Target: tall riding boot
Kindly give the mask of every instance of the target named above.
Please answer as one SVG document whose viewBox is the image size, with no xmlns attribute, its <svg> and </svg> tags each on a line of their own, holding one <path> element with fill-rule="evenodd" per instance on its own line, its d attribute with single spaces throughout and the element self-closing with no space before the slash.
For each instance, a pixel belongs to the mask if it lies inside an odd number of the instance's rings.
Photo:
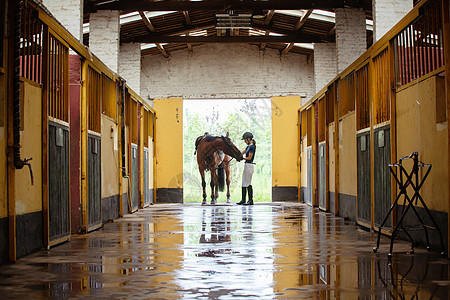
<svg viewBox="0 0 450 300">
<path fill-rule="evenodd" d="M 246 200 L 246 197 L 247 187 L 242 187 L 242 200 L 239 202 L 235 204 L 240 205 L 245 204 Z"/>
<path fill-rule="evenodd" d="M 248 202 L 247 202 L 243 205 L 253 205 L 253 192 L 252 185 L 249 185 L 247 188 L 249 196 L 249 198 Z"/>
</svg>

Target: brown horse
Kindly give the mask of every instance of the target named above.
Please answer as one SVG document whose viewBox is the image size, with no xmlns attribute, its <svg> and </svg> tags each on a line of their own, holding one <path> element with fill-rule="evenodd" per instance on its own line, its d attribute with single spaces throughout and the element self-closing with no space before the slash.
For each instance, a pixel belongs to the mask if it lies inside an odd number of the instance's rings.
<svg viewBox="0 0 450 300">
<path fill-rule="evenodd" d="M 226 179 L 227 187 L 227 204 L 230 200 L 230 191 L 229 189 L 230 181 L 229 177 L 230 173 L 230 163 L 233 157 L 238 161 L 242 160 L 243 158 L 241 151 L 232 143 L 228 133 L 224 136 L 219 137 L 205 133 L 204 135 L 197 138 L 195 144 L 198 165 L 200 174 L 202 179 L 203 199 L 202 204 L 206 204 L 206 196 L 207 198 L 206 190 L 205 171 L 211 170 L 211 204 L 215 204 L 218 197 L 218 189 L 223 190 L 224 184 L 224 172 L 226 173 L 227 181 Z"/>
</svg>

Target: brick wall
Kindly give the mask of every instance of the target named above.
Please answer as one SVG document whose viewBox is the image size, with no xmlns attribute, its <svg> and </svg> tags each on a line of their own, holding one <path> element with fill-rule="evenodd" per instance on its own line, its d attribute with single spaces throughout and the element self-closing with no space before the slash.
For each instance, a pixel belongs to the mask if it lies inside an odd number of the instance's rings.
<svg viewBox="0 0 450 300">
<path fill-rule="evenodd" d="M 366 31 L 366 22 L 364 10 L 355 8 L 339 8 L 335 10 L 336 16 L 336 37 L 337 67 L 338 73 L 342 72 L 347 67 L 367 50 Z"/>
<path fill-rule="evenodd" d="M 119 33 L 120 29 L 119 16 L 119 11 L 102 10 L 95 13 L 90 13 L 90 31 L 89 44 L 90 50 L 112 70 L 116 73 L 118 70 L 119 42 Z"/>
<path fill-rule="evenodd" d="M 315 89 L 316 94 L 324 87 L 337 75 L 337 70 L 336 43 L 316 43 L 314 46 L 314 67 Z"/>
<path fill-rule="evenodd" d="M 402 18 L 413 8 L 413 0 L 373 0 L 372 3 L 373 10 L 374 30 L 374 43 L 378 40 L 386 33 Z"/>
<path fill-rule="evenodd" d="M 139 43 L 127 43 L 120 46 L 119 61 L 119 74 L 126 80 L 129 87 L 131 87 L 138 95 L 140 92 L 140 87 L 141 83 L 140 79 L 141 75 L 141 49 Z"/>
<path fill-rule="evenodd" d="M 75 37 L 82 42 L 82 32 L 83 10 L 83 0 L 57 0 L 59 1 L 51 0 L 44 0 L 43 2 L 44 6 L 48 8 L 52 15 Z"/>
<path fill-rule="evenodd" d="M 145 56 L 142 60 L 141 94 L 144 99 L 173 97 L 190 98 L 244 98 L 301 95 L 303 102 L 315 95 L 313 62 L 308 60 L 306 56 L 290 53 L 280 56 L 279 50 L 267 49 L 263 52 L 259 51 L 259 47 L 254 45 L 240 44 L 209 44 L 195 47 L 192 54 L 187 51 L 178 51 L 171 53 L 170 57 L 166 59 L 160 55 Z"/>
</svg>

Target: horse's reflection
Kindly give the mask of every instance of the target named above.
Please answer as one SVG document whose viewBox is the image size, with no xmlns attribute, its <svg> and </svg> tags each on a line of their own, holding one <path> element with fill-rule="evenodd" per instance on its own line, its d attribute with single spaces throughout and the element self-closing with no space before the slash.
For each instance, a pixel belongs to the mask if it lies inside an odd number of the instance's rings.
<svg viewBox="0 0 450 300">
<path fill-rule="evenodd" d="M 216 244 L 227 243 L 231 241 L 231 237 L 230 233 L 231 229 L 230 214 L 230 208 L 224 207 L 213 207 L 209 210 L 203 210 L 202 219 L 202 230 L 199 241 L 200 244 Z M 222 248 L 211 245 L 212 246 L 197 255 L 198 256 L 205 256 L 214 257 L 222 253 L 227 253 L 231 252 L 231 247 L 227 248 Z"/>
</svg>

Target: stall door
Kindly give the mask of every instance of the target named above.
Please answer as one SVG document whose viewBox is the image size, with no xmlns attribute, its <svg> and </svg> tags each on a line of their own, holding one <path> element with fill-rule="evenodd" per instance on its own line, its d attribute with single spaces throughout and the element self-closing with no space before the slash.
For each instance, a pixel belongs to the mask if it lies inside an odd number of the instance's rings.
<svg viewBox="0 0 450 300">
<path fill-rule="evenodd" d="M 70 190 L 69 185 L 69 130 L 67 126 L 52 122 L 49 122 L 48 130 L 49 148 L 48 164 L 49 172 L 49 243 L 53 244 L 70 237 L 70 201 L 69 194 Z"/>
<path fill-rule="evenodd" d="M 312 149 L 310 146 L 307 150 L 307 188 L 306 203 L 310 205 L 312 205 L 312 193 L 313 195 L 312 186 L 313 177 L 312 164 Z"/>
<path fill-rule="evenodd" d="M 319 145 L 319 207 L 324 210 L 328 209 L 327 208 L 326 197 L 326 189 L 327 191 L 326 182 L 326 143 L 324 142 L 320 144 Z"/>
<path fill-rule="evenodd" d="M 146 148 L 144 148 L 144 157 L 143 164 L 144 184 L 144 192 L 143 190 L 144 196 L 144 206 L 148 206 L 150 203 L 149 183 L 149 150 Z"/>
<path fill-rule="evenodd" d="M 371 170 L 370 147 L 370 133 L 371 132 L 367 131 L 358 135 L 357 136 L 357 187 L 358 221 L 367 224 L 371 224 Z"/>
<path fill-rule="evenodd" d="M 374 213 L 375 225 L 379 226 L 383 220 L 391 205 L 391 177 L 388 165 L 391 161 L 390 132 L 390 126 L 388 125 L 374 130 L 374 204 Z M 385 225 L 389 227 L 392 223 L 389 217 Z"/>
<path fill-rule="evenodd" d="M 138 208 L 139 197 L 138 192 L 138 164 L 137 145 L 133 144 L 131 146 L 131 172 L 132 192 L 131 201 L 132 211 L 136 211 Z"/>
<path fill-rule="evenodd" d="M 88 136 L 88 226 L 89 230 L 95 229 L 102 225 L 101 203 L 101 140 L 99 136 L 90 134 Z"/>
</svg>

